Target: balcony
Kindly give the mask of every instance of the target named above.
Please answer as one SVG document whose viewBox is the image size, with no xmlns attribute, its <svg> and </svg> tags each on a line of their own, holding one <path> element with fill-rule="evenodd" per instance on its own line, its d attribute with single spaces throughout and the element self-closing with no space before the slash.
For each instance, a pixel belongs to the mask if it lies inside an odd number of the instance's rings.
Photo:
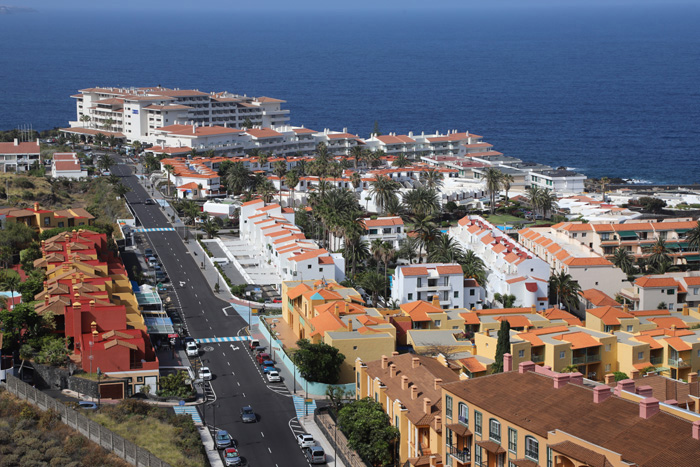
<svg viewBox="0 0 700 467">
<path fill-rule="evenodd" d="M 679 368 L 683 368 L 690 367 L 690 363 L 681 359 L 677 359 L 669 358 L 668 361 L 668 365 L 672 367 Z"/>
<path fill-rule="evenodd" d="M 534 363 L 540 363 L 544 362 L 545 356 L 542 354 L 538 355 L 536 354 L 532 354 L 530 360 Z"/>
<path fill-rule="evenodd" d="M 450 291 L 451 287 L 448 285 L 438 285 L 434 286 L 425 286 L 417 287 L 416 290 L 418 292 L 429 292 L 446 291 Z"/>
<path fill-rule="evenodd" d="M 572 356 L 572 362 L 574 365 L 590 363 L 596 363 L 601 361 L 600 353 L 595 354 L 576 356 Z"/>
<path fill-rule="evenodd" d="M 457 460 L 462 463 L 471 462 L 471 457 L 469 449 L 463 450 L 459 449 L 454 446 L 449 446 L 449 454 Z"/>
<path fill-rule="evenodd" d="M 663 357 L 661 356 L 656 356 L 658 357 L 652 356 L 650 358 L 650 363 L 653 365 L 659 365 L 663 363 Z"/>
</svg>

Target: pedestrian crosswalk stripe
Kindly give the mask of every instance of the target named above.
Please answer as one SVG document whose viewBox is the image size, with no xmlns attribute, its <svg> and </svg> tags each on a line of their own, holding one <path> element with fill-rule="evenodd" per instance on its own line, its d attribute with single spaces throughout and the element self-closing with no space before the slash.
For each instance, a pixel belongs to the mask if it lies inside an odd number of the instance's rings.
<svg viewBox="0 0 700 467">
<path fill-rule="evenodd" d="M 312 415 L 316 408 L 316 402 L 314 399 L 310 399 L 311 401 L 309 405 L 305 404 L 304 398 L 299 396 L 293 396 L 294 405 L 297 417 L 300 418 L 306 415 Z"/>
<path fill-rule="evenodd" d="M 192 406 L 174 406 L 173 409 L 176 414 L 181 414 L 190 415 L 193 420 L 195 424 L 202 424 L 201 418 L 196 408 Z"/>
<path fill-rule="evenodd" d="M 247 341 L 252 338 L 249 336 L 236 336 L 234 337 L 227 337 L 207 338 L 195 339 L 196 342 L 200 344 L 216 343 L 233 342 Z"/>
<path fill-rule="evenodd" d="M 166 232 L 175 231 L 175 229 L 173 228 L 139 228 L 134 231 L 138 233 L 151 232 Z"/>
</svg>

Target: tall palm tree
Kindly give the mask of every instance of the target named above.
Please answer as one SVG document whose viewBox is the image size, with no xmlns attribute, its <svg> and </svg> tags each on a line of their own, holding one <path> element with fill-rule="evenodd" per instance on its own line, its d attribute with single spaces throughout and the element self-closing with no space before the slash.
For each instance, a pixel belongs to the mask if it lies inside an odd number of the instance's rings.
<svg viewBox="0 0 700 467">
<path fill-rule="evenodd" d="M 106 142 L 107 138 L 105 134 L 101 133 L 97 133 L 94 137 L 94 142 L 100 147 L 104 146 Z"/>
<path fill-rule="evenodd" d="M 406 167 L 411 165 L 411 162 L 404 153 L 400 153 L 392 163 L 392 166 L 400 168 Z"/>
<path fill-rule="evenodd" d="M 117 144 L 118 142 L 117 138 L 113 135 L 109 135 L 109 136 L 107 139 L 107 141 L 109 148 L 113 150 Z"/>
<path fill-rule="evenodd" d="M 428 262 L 435 263 L 461 263 L 464 258 L 464 252 L 460 244 L 452 237 L 448 234 L 440 233 L 428 247 Z"/>
<path fill-rule="evenodd" d="M 267 164 L 269 158 L 268 154 L 262 151 L 258 151 L 257 156 L 257 161 L 261 169 L 263 169 L 263 166 Z"/>
<path fill-rule="evenodd" d="M 12 270 L 5 270 L 0 273 L 0 287 L 3 290 L 8 290 L 11 292 L 11 296 L 14 296 L 14 292 L 18 289 L 22 281 L 18 273 Z"/>
<path fill-rule="evenodd" d="M 397 192 L 401 186 L 395 181 L 390 179 L 389 177 L 381 175 L 377 175 L 375 179 L 370 184 L 370 193 L 374 198 L 378 213 L 383 213 L 385 206 L 390 199 L 397 197 Z"/>
<path fill-rule="evenodd" d="M 635 270 L 634 266 L 635 260 L 634 256 L 629 253 L 625 248 L 619 247 L 615 251 L 611 260 L 614 265 L 622 270 L 625 274 L 629 276 L 633 275 Z"/>
<path fill-rule="evenodd" d="M 486 183 L 486 189 L 489 195 L 490 203 L 490 213 L 493 214 L 495 210 L 496 198 L 501 186 L 501 180 L 503 173 L 499 170 L 495 168 L 491 167 L 486 170 L 484 178 Z"/>
<path fill-rule="evenodd" d="M 351 182 L 354 188 L 357 189 L 361 186 L 362 181 L 362 177 L 359 172 L 353 172 L 350 177 L 351 178 Z"/>
<path fill-rule="evenodd" d="M 407 218 L 408 213 L 405 205 L 397 197 L 389 199 L 384 207 L 384 215 L 389 216 L 401 217 L 402 219 Z"/>
<path fill-rule="evenodd" d="M 558 205 L 556 196 L 552 190 L 546 189 L 542 191 L 540 199 L 540 209 L 542 209 L 543 217 L 549 218 L 548 214 L 556 209 Z"/>
<path fill-rule="evenodd" d="M 130 192 L 131 190 L 130 188 L 126 186 L 121 183 L 119 183 L 114 186 L 114 192 L 120 199 L 124 199 L 126 193 Z"/>
<path fill-rule="evenodd" d="M 394 259 L 396 255 L 396 251 L 393 248 L 392 244 L 388 242 L 383 242 L 383 248 L 382 246 L 380 257 L 384 265 L 384 273 L 385 277 L 388 277 L 388 263 Z M 388 283 L 388 279 L 385 283 L 385 291 L 384 296 L 386 297 L 388 296 L 387 289 Z"/>
<path fill-rule="evenodd" d="M 88 124 L 91 120 L 91 118 L 89 115 L 83 114 L 80 118 L 79 120 L 83 123 L 83 127 L 86 128 L 87 128 L 87 122 Z"/>
<path fill-rule="evenodd" d="M 562 270 L 557 273 L 556 272 L 550 276 L 549 282 L 550 302 L 555 300 L 556 305 L 563 304 L 567 311 L 571 311 L 578 308 L 580 303 L 579 297 L 580 297 L 581 288 L 578 282 L 573 279 L 571 275 Z"/>
<path fill-rule="evenodd" d="M 369 167 L 375 167 L 381 164 L 381 157 L 385 155 L 383 151 L 380 150 L 376 151 L 370 151 L 368 150 L 363 152 L 364 157 L 363 157 L 365 164 Z"/>
<path fill-rule="evenodd" d="M 379 294 L 386 289 L 387 278 L 383 275 L 372 271 L 366 271 L 360 278 L 359 282 L 361 286 L 365 291 L 370 293 L 372 297 L 372 302 L 374 306 L 378 305 Z"/>
<path fill-rule="evenodd" d="M 418 257 L 417 253 L 420 245 L 419 246 L 420 242 L 417 237 L 407 237 L 401 241 L 397 254 L 397 257 L 407 260 L 409 264 L 412 264 L 414 259 Z"/>
<path fill-rule="evenodd" d="M 607 177 L 602 177 L 600 180 L 602 196 L 603 203 L 604 202 L 606 201 L 606 186 L 608 186 L 611 180 Z"/>
<path fill-rule="evenodd" d="M 440 207 L 439 198 L 437 193 L 434 189 L 423 187 L 417 187 L 405 192 L 402 196 L 402 201 L 409 211 L 415 215 L 422 216 L 434 214 L 440 211 Z"/>
<path fill-rule="evenodd" d="M 207 235 L 209 239 L 213 239 L 214 237 L 218 235 L 219 227 L 217 223 L 208 215 L 202 224 L 202 228 Z"/>
<path fill-rule="evenodd" d="M 265 178 L 264 180 L 257 184 L 255 189 L 256 193 L 258 193 L 265 203 L 270 203 L 272 200 L 276 191 L 277 191 L 274 186 L 272 182 Z"/>
<path fill-rule="evenodd" d="M 115 165 L 115 161 L 113 157 L 109 154 L 103 154 L 100 158 L 98 162 L 98 167 L 102 171 L 108 171 L 112 168 L 111 167 Z"/>
<path fill-rule="evenodd" d="M 279 179 L 279 185 L 280 187 L 278 196 L 281 204 L 282 201 L 281 196 L 282 187 L 283 183 L 283 179 L 287 172 L 287 164 L 285 160 L 277 160 L 273 165 L 273 172 Z"/>
<path fill-rule="evenodd" d="M 436 224 L 433 222 L 434 218 L 429 215 L 414 215 L 411 219 L 413 222 L 413 229 L 412 233 L 416 236 L 419 242 L 418 257 L 418 261 L 421 262 L 422 257 L 422 253 L 439 233 Z"/>
<path fill-rule="evenodd" d="M 359 162 L 364 158 L 363 150 L 361 146 L 353 146 L 350 150 L 350 157 L 353 159 L 354 163 L 354 168 L 357 172 Z"/>
<path fill-rule="evenodd" d="M 380 239 L 376 239 L 371 242 L 370 249 L 371 254 L 376 263 L 376 272 L 379 273 L 379 266 L 381 262 L 383 251 L 385 247 L 385 242 Z"/>
<path fill-rule="evenodd" d="M 666 245 L 665 239 L 658 238 L 655 243 L 648 247 L 646 250 L 649 255 L 647 259 L 648 264 L 653 268 L 657 268 L 664 264 L 671 265 L 673 262 L 670 255 L 670 251 Z"/>
<path fill-rule="evenodd" d="M 504 173 L 501 178 L 501 184 L 502 188 L 505 192 L 505 201 L 506 205 L 508 204 L 509 200 L 509 196 L 508 196 L 510 188 L 512 187 L 512 183 L 514 182 L 514 177 L 510 174 L 508 174 Z"/>
<path fill-rule="evenodd" d="M 228 170 L 226 181 L 227 188 L 235 194 L 238 195 L 251 185 L 251 173 L 242 162 L 235 162 Z"/>
<path fill-rule="evenodd" d="M 300 181 L 300 178 L 296 169 L 289 171 L 285 176 L 285 183 L 289 189 L 291 193 L 291 206 L 294 210 L 295 199 L 294 194 L 295 194 L 295 190 Z"/>
<path fill-rule="evenodd" d="M 171 185 L 171 176 L 175 169 L 173 168 L 175 167 L 170 164 L 165 164 L 163 167 L 167 174 L 167 186 L 168 190 L 167 191 L 168 197 L 170 197 Z"/>
<path fill-rule="evenodd" d="M 444 183 L 443 179 L 444 177 L 442 173 L 438 169 L 434 168 L 431 168 L 426 171 L 420 172 L 420 179 L 425 185 L 428 189 L 436 190 L 442 187 Z"/>
<path fill-rule="evenodd" d="M 197 218 L 201 215 L 201 211 L 199 207 L 195 201 L 191 200 L 184 200 L 179 204 L 179 208 L 182 210 L 185 217 L 185 224 L 189 223 L 193 226 L 195 225 Z"/>
<path fill-rule="evenodd" d="M 687 232 L 685 238 L 688 242 L 689 248 L 697 250 L 700 249 L 700 220 L 698 220 L 697 224 L 694 228 Z"/>
<path fill-rule="evenodd" d="M 105 119 L 103 126 L 102 124 L 102 129 L 105 130 L 111 130 L 111 129 L 115 122 L 114 119 L 110 118 L 109 117 L 106 121 Z"/>
<path fill-rule="evenodd" d="M 461 263 L 460 261 L 465 277 L 474 279 L 478 282 L 480 286 L 485 287 L 487 282 L 487 269 L 485 264 L 482 259 L 475 254 L 473 250 L 467 250 L 464 254 Z"/>
</svg>

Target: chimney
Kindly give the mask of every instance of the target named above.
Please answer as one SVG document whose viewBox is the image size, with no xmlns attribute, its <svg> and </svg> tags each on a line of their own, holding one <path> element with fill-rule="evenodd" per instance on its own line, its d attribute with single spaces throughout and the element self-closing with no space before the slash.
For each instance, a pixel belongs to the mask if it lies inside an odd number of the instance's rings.
<svg viewBox="0 0 700 467">
<path fill-rule="evenodd" d="M 648 386 L 641 386 L 637 387 L 636 392 L 638 394 L 644 398 L 648 398 L 653 396 L 653 391 L 652 387 L 647 385 Z"/>
<path fill-rule="evenodd" d="M 339 307 L 339 303 L 337 302 L 335 302 L 334 309 L 334 313 L 336 317 L 338 317 L 340 316 Z"/>
<path fill-rule="evenodd" d="M 441 378 L 435 378 L 434 381 L 434 388 L 435 390 L 439 390 L 439 388 L 443 381 Z"/>
<path fill-rule="evenodd" d="M 412 360 L 412 368 L 414 369 L 420 366 L 420 359 L 416 357 L 413 357 Z"/>
<path fill-rule="evenodd" d="M 618 381 L 617 385 L 615 389 L 615 395 L 620 396 L 622 391 L 624 391 L 634 393 L 635 391 L 635 385 L 634 381 L 630 379 L 625 379 L 627 380 Z"/>
<path fill-rule="evenodd" d="M 674 324 L 672 324 L 670 328 L 674 333 L 675 334 L 676 329 L 676 325 Z"/>
<path fill-rule="evenodd" d="M 19 146 L 19 142 L 18 138 L 14 138 L 14 146 Z"/>
<path fill-rule="evenodd" d="M 347 322 L 347 330 L 348 332 L 352 332 L 353 330 L 352 316 L 351 318 L 350 316 Z"/>
<path fill-rule="evenodd" d="M 519 373 L 524 373 L 528 372 L 535 371 L 536 364 L 530 361 L 526 361 L 528 362 L 523 362 L 519 364 Z"/>
<path fill-rule="evenodd" d="M 429 415 L 431 412 L 431 400 L 428 398 L 423 398 L 423 409 L 425 413 Z"/>
<path fill-rule="evenodd" d="M 615 378 L 613 374 L 606 374 L 604 377 L 604 381 L 606 385 L 609 385 L 615 382 Z"/>
<path fill-rule="evenodd" d="M 534 314 L 536 313 L 536 307 L 533 303 L 533 305 L 531 305 L 531 313 Z"/>
<path fill-rule="evenodd" d="M 402 390 L 406 390 L 408 386 L 408 376 L 405 376 L 405 375 L 401 377 L 401 388 Z"/>
<path fill-rule="evenodd" d="M 632 380 L 636 380 L 639 379 L 640 372 L 636 369 L 634 369 L 630 372 L 630 376 Z"/>
<path fill-rule="evenodd" d="M 397 368 L 395 364 L 392 363 L 389 367 L 390 371 L 390 376 L 391 378 L 395 377 L 397 372 Z"/>
<path fill-rule="evenodd" d="M 609 387 L 603 385 L 594 387 L 594 400 L 593 398 L 594 403 L 601 403 L 608 399 L 612 394 L 612 393 Z"/>
<path fill-rule="evenodd" d="M 381 360 L 381 367 L 382 369 L 386 369 L 388 365 L 388 358 L 386 355 L 382 355 Z"/>
<path fill-rule="evenodd" d="M 682 311 L 682 315 L 684 316 L 688 316 L 689 314 L 689 309 L 687 303 L 684 303 L 683 306 Z"/>
<path fill-rule="evenodd" d="M 583 385 L 583 379 L 584 379 L 583 375 L 579 372 L 569 373 L 569 382 L 572 384 Z"/>
<path fill-rule="evenodd" d="M 688 383 L 694 383 L 698 381 L 698 373 L 696 372 L 694 373 L 689 373 L 688 376 Z"/>
<path fill-rule="evenodd" d="M 416 385 L 412 385 L 410 389 L 411 393 L 411 399 L 414 400 L 417 398 L 418 393 L 418 389 Z"/>
<path fill-rule="evenodd" d="M 48 294 L 45 294 L 44 297 L 44 302 L 45 306 L 48 306 L 49 304 L 49 300 L 50 298 Z"/>
<path fill-rule="evenodd" d="M 639 416 L 644 419 L 648 419 L 660 411 L 659 401 L 656 398 L 650 397 L 644 399 L 640 402 L 639 409 Z"/>
<path fill-rule="evenodd" d="M 568 384 L 569 380 L 569 374 L 567 373 L 558 373 L 553 376 L 554 382 L 554 389 L 558 389 Z"/>
<path fill-rule="evenodd" d="M 442 424 L 441 416 L 440 415 L 436 415 L 434 418 L 434 430 L 436 431 L 440 431 Z"/>
<path fill-rule="evenodd" d="M 398 356 L 399 354 L 399 352 L 397 351 L 392 351 L 392 356 Z"/>
<path fill-rule="evenodd" d="M 700 420 L 697 420 L 693 422 L 692 427 L 692 437 L 697 440 L 700 440 Z"/>
<path fill-rule="evenodd" d="M 623 310 L 626 314 L 629 310 L 628 309 L 628 305 L 629 304 L 625 303 L 623 305 Z"/>
<path fill-rule="evenodd" d="M 508 372 L 512 371 L 513 367 L 513 359 L 511 354 L 506 352 L 503 356 L 503 372 Z"/>
<path fill-rule="evenodd" d="M 438 295 L 434 295 L 432 299 L 432 305 L 436 307 L 441 308 L 441 306 L 439 302 L 439 298 Z"/>
</svg>

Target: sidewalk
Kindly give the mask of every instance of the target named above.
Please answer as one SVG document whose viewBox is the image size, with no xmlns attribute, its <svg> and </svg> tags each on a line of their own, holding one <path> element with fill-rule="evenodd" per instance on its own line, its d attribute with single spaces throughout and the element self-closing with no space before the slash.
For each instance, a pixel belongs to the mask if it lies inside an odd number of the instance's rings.
<svg viewBox="0 0 700 467">
<path fill-rule="evenodd" d="M 345 467 L 345 464 L 339 459 L 337 457 L 333 447 L 330 442 L 326 439 L 321 430 L 315 422 L 312 414 L 307 416 L 302 417 L 300 421 L 301 425 L 303 426 L 307 433 L 311 434 L 316 441 L 323 449 L 326 455 L 327 466 L 335 467 Z"/>
</svg>

